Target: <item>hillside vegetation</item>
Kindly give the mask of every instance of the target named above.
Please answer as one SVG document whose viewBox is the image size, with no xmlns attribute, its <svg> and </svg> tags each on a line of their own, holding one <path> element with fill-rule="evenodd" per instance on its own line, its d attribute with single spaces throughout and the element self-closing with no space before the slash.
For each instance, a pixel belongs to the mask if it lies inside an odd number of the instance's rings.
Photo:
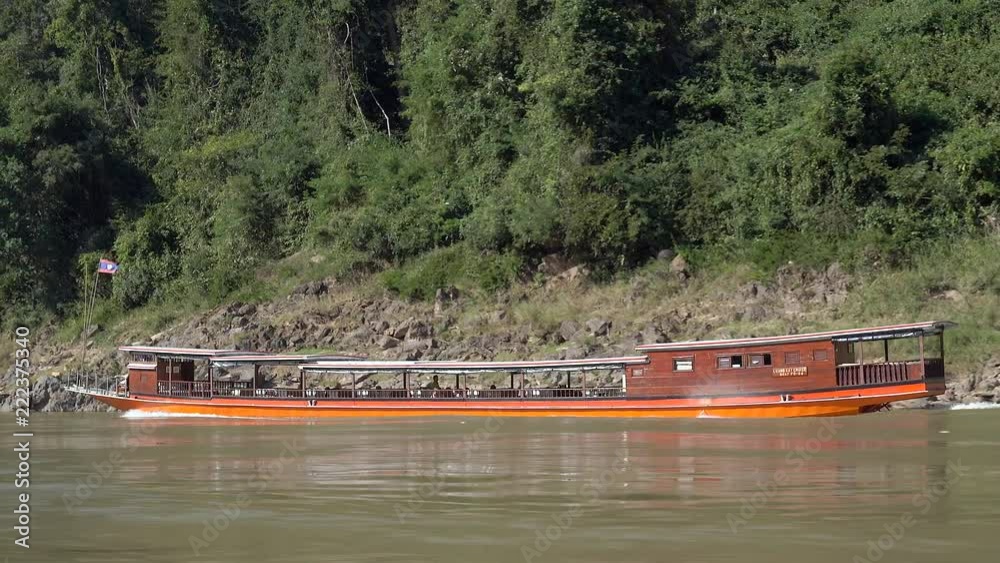
<svg viewBox="0 0 1000 563">
<path fill-rule="evenodd" d="M 190 311 L 235 299 L 261 301 L 287 294 L 288 284 L 311 278 L 369 279 L 407 298 L 426 299 L 448 284 L 488 295 L 531 282 L 541 257 L 556 253 L 590 268 L 594 280 L 626 285 L 661 248 L 680 249 L 700 271 L 721 275 L 739 265 L 749 278 L 769 279 L 787 261 L 822 269 L 835 260 L 861 279 L 898 280 L 900 287 L 874 285 L 856 317 L 901 317 L 933 310 L 919 300 L 967 281 L 986 304 L 1000 289 L 997 271 L 983 266 L 1000 258 L 1000 2 L 993 0 L 677 0 L 622 2 L 611 0 L 136 0 L 13 0 L 0 5 L 0 297 L 3 325 L 79 316 L 83 290 L 100 255 L 117 259 L 122 272 L 101 288 L 100 317 L 106 322 L 141 311 Z M 964 271 L 935 271 L 926 256 L 953 259 Z M 948 255 L 947 248 L 966 248 L 976 261 Z M 995 331 L 997 320 L 975 318 L 978 327 Z"/>
</svg>

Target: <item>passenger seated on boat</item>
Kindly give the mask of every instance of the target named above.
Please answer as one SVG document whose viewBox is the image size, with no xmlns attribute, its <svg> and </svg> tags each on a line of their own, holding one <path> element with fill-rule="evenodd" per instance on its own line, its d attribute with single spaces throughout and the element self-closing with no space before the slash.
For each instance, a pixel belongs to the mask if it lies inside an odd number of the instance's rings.
<svg viewBox="0 0 1000 563">
<path fill-rule="evenodd" d="M 424 387 L 424 389 L 428 389 L 435 390 L 441 389 L 439 383 L 438 376 L 434 375 L 432 381 Z"/>
<path fill-rule="evenodd" d="M 491 384 L 490 388 L 491 390 L 495 390 L 496 389 L 496 385 L 495 384 Z"/>
</svg>

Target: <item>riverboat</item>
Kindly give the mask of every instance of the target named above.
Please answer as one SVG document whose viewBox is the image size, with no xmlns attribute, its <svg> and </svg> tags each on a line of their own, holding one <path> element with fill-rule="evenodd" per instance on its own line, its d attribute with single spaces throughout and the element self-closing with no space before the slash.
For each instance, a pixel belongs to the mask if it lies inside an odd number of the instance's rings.
<svg viewBox="0 0 1000 563">
<path fill-rule="evenodd" d="M 549 417 L 555 416 L 756 418 L 854 415 L 882 410 L 894 402 L 937 396 L 945 392 L 944 330 L 955 325 L 944 320 L 791 335 L 639 345 L 634 356 L 561 360 L 489 361 L 376 361 L 354 356 L 286 354 L 148 346 L 124 346 L 119 349 L 129 357 L 126 376 L 75 375 L 68 388 L 88 395 L 121 410 L 239 417 L 290 418 L 417 416 L 431 415 Z M 295 383 L 276 387 L 266 376 L 280 369 Z M 332 379 L 344 384 L 321 386 Z"/>
</svg>

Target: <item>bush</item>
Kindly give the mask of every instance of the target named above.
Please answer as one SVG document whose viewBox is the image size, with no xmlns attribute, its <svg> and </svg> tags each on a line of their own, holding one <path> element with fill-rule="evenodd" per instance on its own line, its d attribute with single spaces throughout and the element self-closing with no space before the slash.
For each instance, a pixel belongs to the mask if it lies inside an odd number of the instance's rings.
<svg viewBox="0 0 1000 563">
<path fill-rule="evenodd" d="M 433 299 L 438 289 L 454 286 L 466 290 L 477 288 L 486 291 L 493 292 L 504 289 L 516 280 L 522 272 L 522 259 L 515 254 L 478 253 L 466 245 L 455 245 L 450 247 L 434 250 L 418 259 L 399 267 L 388 270 L 381 275 L 381 281 L 387 288 L 409 299 L 428 300 Z"/>
</svg>

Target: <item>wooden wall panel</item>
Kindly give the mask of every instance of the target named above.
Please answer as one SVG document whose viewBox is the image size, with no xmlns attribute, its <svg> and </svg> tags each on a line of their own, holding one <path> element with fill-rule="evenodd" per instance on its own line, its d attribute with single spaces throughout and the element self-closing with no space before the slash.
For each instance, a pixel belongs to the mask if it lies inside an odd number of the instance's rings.
<svg viewBox="0 0 1000 563">
<path fill-rule="evenodd" d="M 809 389 L 834 387 L 836 383 L 834 350 L 832 341 L 793 343 L 686 351 L 648 351 L 650 363 L 640 368 L 630 368 L 626 371 L 628 396 L 696 396 L 770 392 L 779 393 Z M 718 356 L 741 355 L 745 366 L 749 366 L 749 354 L 771 354 L 771 366 L 734 368 L 717 368 Z M 694 357 L 693 370 L 688 372 L 674 372 L 673 359 Z M 798 354 L 798 363 L 787 363 L 786 353 Z M 635 375 L 635 369 L 642 369 L 642 376 Z M 799 370 L 805 371 L 805 375 L 794 375 Z"/>
<path fill-rule="evenodd" d="M 146 370 L 130 369 L 128 379 L 128 388 L 130 393 L 151 394 L 156 394 L 157 390 L 158 370 Z"/>
</svg>

